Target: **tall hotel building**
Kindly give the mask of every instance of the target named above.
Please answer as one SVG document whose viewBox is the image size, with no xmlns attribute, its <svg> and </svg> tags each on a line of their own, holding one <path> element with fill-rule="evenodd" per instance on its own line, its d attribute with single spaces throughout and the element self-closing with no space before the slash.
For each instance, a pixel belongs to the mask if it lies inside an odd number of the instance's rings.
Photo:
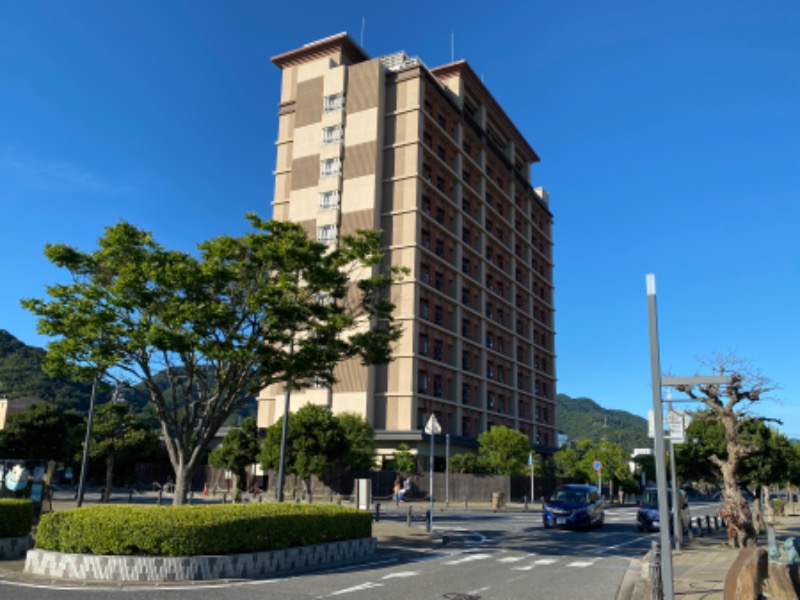
<svg viewBox="0 0 800 600">
<path fill-rule="evenodd" d="M 390 455 L 400 442 L 426 456 L 429 450 L 421 432 L 431 411 L 443 428 L 435 443 L 443 443 L 447 432 L 453 453 L 475 449 L 477 435 L 501 424 L 527 434 L 538 452 L 549 453 L 556 444 L 552 224 L 547 192 L 531 186 L 530 167 L 540 159 L 466 61 L 459 61 L 429 70 L 420 60 L 401 53 L 371 59 L 347 34 L 339 34 L 272 58 L 282 72 L 273 218 L 298 222 L 317 240 L 335 244 L 338 236 L 360 229 L 381 229 L 388 262 L 411 270 L 391 292 L 403 333 L 389 365 L 364 368 L 356 358 L 337 367 L 337 383 L 330 389 L 311 389 L 291 394 L 291 412 L 310 402 L 360 414 L 374 426 L 380 455 Z M 266 428 L 283 415 L 283 390 L 271 385 L 259 396 L 259 425 Z"/>
</svg>

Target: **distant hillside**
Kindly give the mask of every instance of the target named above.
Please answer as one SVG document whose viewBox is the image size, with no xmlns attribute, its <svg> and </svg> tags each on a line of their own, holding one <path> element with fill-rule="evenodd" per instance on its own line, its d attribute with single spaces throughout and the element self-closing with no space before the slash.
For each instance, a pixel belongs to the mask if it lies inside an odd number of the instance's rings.
<svg viewBox="0 0 800 600">
<path fill-rule="evenodd" d="M 0 397 L 6 397 L 11 399 L 23 397 L 36 397 L 53 403 L 63 408 L 74 408 L 85 412 L 88 408 L 91 391 L 91 384 L 76 383 L 64 378 L 54 378 L 44 373 L 41 366 L 46 353 L 43 349 L 26 345 L 8 332 L 0 328 Z"/>
<path fill-rule="evenodd" d="M 91 393 L 91 384 L 77 383 L 65 378 L 52 378 L 42 370 L 42 363 L 46 354 L 46 350 L 24 344 L 7 331 L 0 329 L 0 398 L 8 398 L 35 397 L 56 404 L 60 409 L 73 408 L 85 413 L 88 411 Z M 150 413 L 149 396 L 142 385 L 140 384 L 125 394 L 125 400 L 140 410 Z M 228 424 L 238 424 L 243 417 L 256 415 L 257 403 L 256 398 L 250 398 L 242 408 L 228 420 Z M 95 400 L 99 404 L 111 399 L 111 391 L 99 389 Z M 157 374 L 156 379 L 160 387 L 166 390 L 168 386 L 167 377 L 162 374 Z"/>
<path fill-rule="evenodd" d="M 589 398 L 572 398 L 564 394 L 558 394 L 556 398 L 556 426 L 559 431 L 567 435 L 571 442 L 586 438 L 596 441 L 605 440 L 618 443 L 628 452 L 632 452 L 633 448 L 646 448 L 652 446 L 652 442 L 648 437 L 648 427 L 646 419 L 621 410 L 605 409 Z"/>
</svg>

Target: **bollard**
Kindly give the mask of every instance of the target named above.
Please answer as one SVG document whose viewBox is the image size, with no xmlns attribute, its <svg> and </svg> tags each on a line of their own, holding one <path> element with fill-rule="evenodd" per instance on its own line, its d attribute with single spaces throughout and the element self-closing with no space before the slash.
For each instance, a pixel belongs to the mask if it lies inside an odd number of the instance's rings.
<svg viewBox="0 0 800 600">
<path fill-rule="evenodd" d="M 652 540 L 651 547 L 649 568 L 650 580 L 651 580 L 652 600 L 662 600 L 663 596 L 663 592 L 661 567 L 660 546 L 658 541 Z"/>
<path fill-rule="evenodd" d="M 131 488 L 129 492 L 129 503 L 131 503 L 133 502 L 132 497 L 133 499 L 133 488 Z M 51 510 L 52 512 L 52 509 Z"/>
<path fill-rule="evenodd" d="M 524 509 L 527 513 L 528 509 L 528 501 L 527 496 L 523 496 Z"/>
<path fill-rule="evenodd" d="M 706 527 L 709 533 L 711 533 L 712 532 L 711 519 L 710 515 L 706 515 Z"/>
<path fill-rule="evenodd" d="M 222 502 L 223 504 L 227 503 L 227 492 L 225 492 L 223 493 Z"/>
<path fill-rule="evenodd" d="M 699 537 L 703 537 L 704 535 L 702 524 L 702 517 L 698 516 L 696 520 L 697 524 L 697 528 L 698 534 Z"/>
<path fill-rule="evenodd" d="M 410 504 L 407 508 L 407 526 L 411 528 L 412 514 L 413 508 Z"/>
<path fill-rule="evenodd" d="M 426 512 L 427 531 L 430 533 L 432 530 L 432 514 L 430 509 L 429 508 Z"/>
<path fill-rule="evenodd" d="M 159 489 L 158 498 L 158 505 L 162 505 L 162 501 L 163 489 Z"/>
<path fill-rule="evenodd" d="M 466 493 L 465 492 L 464 501 L 465 509 L 469 508 L 468 507 L 468 497 Z"/>
<path fill-rule="evenodd" d="M 720 528 L 718 518 L 719 517 L 715 515 L 714 518 L 714 526 L 715 530 L 718 530 Z"/>
<path fill-rule="evenodd" d="M 188 502 L 190 505 L 193 504 L 194 492 L 192 491 L 189 492 Z"/>
<path fill-rule="evenodd" d="M 375 521 L 378 522 L 380 521 L 380 511 L 381 505 L 379 502 L 375 504 Z"/>
</svg>

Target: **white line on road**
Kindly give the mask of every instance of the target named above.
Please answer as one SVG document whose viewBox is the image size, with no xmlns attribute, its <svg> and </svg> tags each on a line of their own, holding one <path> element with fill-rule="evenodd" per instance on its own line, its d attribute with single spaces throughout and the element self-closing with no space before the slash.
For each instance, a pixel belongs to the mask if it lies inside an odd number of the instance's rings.
<svg viewBox="0 0 800 600">
<path fill-rule="evenodd" d="M 511 563 L 520 561 L 525 559 L 527 557 L 523 556 L 517 556 L 515 557 L 508 557 L 497 559 L 499 563 Z"/>
<path fill-rule="evenodd" d="M 479 560 L 483 560 L 488 558 L 491 556 L 488 554 L 470 554 L 472 555 L 467 555 L 462 558 L 444 563 L 444 564 L 449 565 L 456 565 L 468 562 Z"/>
<path fill-rule="evenodd" d="M 644 537 L 636 537 L 628 541 L 606 547 L 600 548 L 595 549 L 590 552 L 593 554 L 604 554 L 612 550 L 620 548 L 626 546 L 647 541 Z"/>
<path fill-rule="evenodd" d="M 583 568 L 587 567 L 592 566 L 597 559 L 590 561 L 575 561 L 566 565 L 568 567 L 572 567 Z"/>
<path fill-rule="evenodd" d="M 383 587 L 383 584 L 370 582 L 366 582 L 366 583 L 341 590 L 331 593 L 324 597 L 328 597 L 346 594 L 373 588 L 379 587 Z"/>
<path fill-rule="evenodd" d="M 382 579 L 401 578 L 417 576 L 420 573 L 416 571 L 406 571 L 402 572 L 392 573 L 383 577 Z"/>
</svg>

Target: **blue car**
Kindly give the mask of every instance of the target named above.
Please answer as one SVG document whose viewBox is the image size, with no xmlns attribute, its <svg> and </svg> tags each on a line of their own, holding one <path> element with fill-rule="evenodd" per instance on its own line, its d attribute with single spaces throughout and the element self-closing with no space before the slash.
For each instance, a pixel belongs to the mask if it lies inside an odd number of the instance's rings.
<svg viewBox="0 0 800 600">
<path fill-rule="evenodd" d="M 556 527 L 588 529 L 592 527 L 601 527 L 604 522 L 604 508 L 603 501 L 596 486 L 576 484 L 566 484 L 558 487 L 550 499 L 545 500 L 543 507 L 543 524 L 545 528 Z"/>
</svg>

